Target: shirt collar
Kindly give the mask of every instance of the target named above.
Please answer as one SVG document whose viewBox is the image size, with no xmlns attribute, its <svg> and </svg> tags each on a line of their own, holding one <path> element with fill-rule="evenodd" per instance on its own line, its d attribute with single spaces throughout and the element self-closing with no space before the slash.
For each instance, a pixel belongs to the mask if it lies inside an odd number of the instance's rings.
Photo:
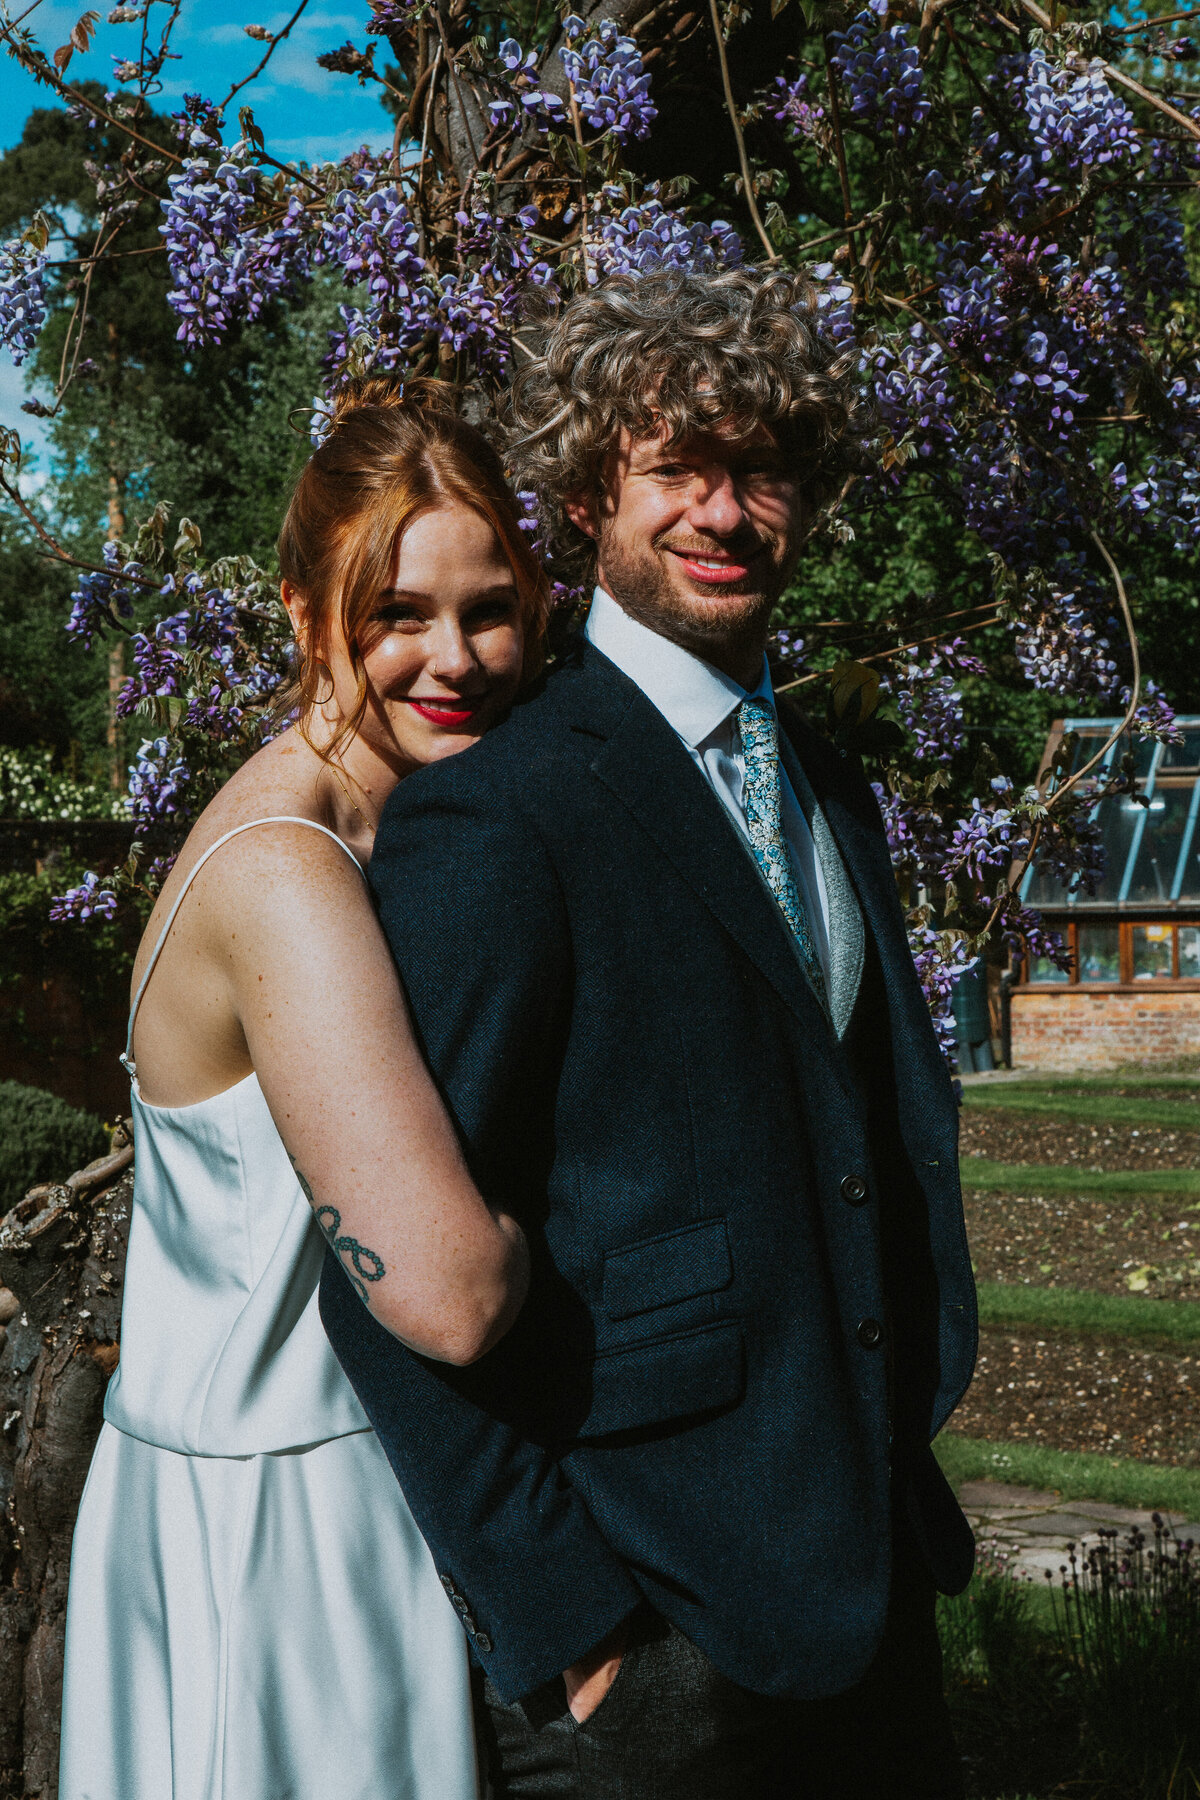
<svg viewBox="0 0 1200 1800">
<path fill-rule="evenodd" d="M 774 697 L 765 656 L 760 681 L 749 693 L 733 679 L 627 614 L 603 588 L 596 586 L 585 630 L 586 638 L 636 684 L 688 746 L 694 749 L 720 727 L 747 696 L 765 700 L 774 709 Z"/>
</svg>

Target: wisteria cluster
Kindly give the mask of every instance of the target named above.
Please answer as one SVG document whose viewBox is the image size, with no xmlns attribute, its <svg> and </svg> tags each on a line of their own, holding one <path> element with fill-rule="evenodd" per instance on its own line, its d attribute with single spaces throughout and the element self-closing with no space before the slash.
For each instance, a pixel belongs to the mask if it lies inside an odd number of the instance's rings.
<svg viewBox="0 0 1200 1800">
<path fill-rule="evenodd" d="M 605 188 L 596 198 L 593 210 L 588 276 L 592 283 L 615 271 L 638 273 L 661 265 L 698 269 L 740 266 L 744 250 L 738 233 L 725 221 L 690 220 L 663 204 L 656 184 L 647 189 L 636 202 L 621 204 L 628 198 L 621 188 Z"/>
<path fill-rule="evenodd" d="M 776 77 L 768 97 L 768 104 L 774 119 L 802 138 L 824 143 L 828 135 L 827 116 L 824 108 L 810 98 L 809 78 L 802 73 L 798 78 L 790 81 L 783 76 Z"/>
<path fill-rule="evenodd" d="M 854 19 L 845 33 L 832 33 L 833 61 L 846 91 L 852 116 L 865 124 L 889 130 L 901 144 L 926 121 L 931 107 L 925 94 L 920 60 L 905 24 L 880 29 L 888 14 L 888 0 L 871 0 L 867 8 Z"/>
<path fill-rule="evenodd" d="M 567 15 L 563 28 L 566 42 L 560 53 L 578 110 L 594 132 L 610 133 L 618 144 L 647 137 L 658 110 L 650 98 L 650 76 L 646 72 L 635 40 L 621 32 L 613 20 L 602 18 L 593 30 L 575 15 Z"/>
<path fill-rule="evenodd" d="M 309 237 L 303 205 L 294 193 L 277 210 L 278 216 L 252 230 L 250 221 L 258 215 L 257 177 L 249 160 L 250 146 L 243 140 L 216 165 L 201 157 L 190 157 L 168 181 L 170 193 L 161 230 L 167 246 L 171 284 L 167 302 L 181 318 L 177 336 L 189 346 L 221 341 L 236 316 L 253 322 L 269 301 L 289 292 L 308 273 Z"/>
<path fill-rule="evenodd" d="M 914 956 L 945 1042 L 954 980 L 982 949 L 988 929 L 1028 956 L 1066 954 L 1007 884 L 1026 857 L 1067 889 L 1095 882 L 1102 854 L 1095 821 L 1102 786 L 1054 797 L 973 759 L 967 722 L 996 644 L 1031 687 L 1065 709 L 1117 713 L 1132 706 L 1126 624 L 1102 546 L 1133 576 L 1143 543 L 1200 548 L 1200 327 L 1193 315 L 1185 224 L 1200 177 L 1200 106 L 1184 86 L 1189 41 L 1162 26 L 1154 40 L 1155 101 L 1145 60 L 1136 63 L 1141 98 L 1121 86 L 1106 59 L 1139 54 L 1100 7 L 1091 21 L 1038 27 L 1025 8 L 922 8 L 862 0 L 830 35 L 809 21 L 780 35 L 780 73 L 740 99 L 729 142 L 746 150 L 696 207 L 642 145 L 677 98 L 680 49 L 710 25 L 668 0 L 630 27 L 623 7 L 564 18 L 530 47 L 426 0 L 364 0 L 359 38 L 322 58 L 325 68 L 371 81 L 379 36 L 403 68 L 388 77 L 402 111 L 396 153 L 310 167 L 276 163 L 246 116 L 235 142 L 218 107 L 190 93 L 178 118 L 183 161 L 168 178 L 162 226 L 181 341 L 212 344 L 272 303 L 287 304 L 318 271 L 346 289 L 313 410 L 317 439 L 337 388 L 368 369 L 448 376 L 484 416 L 502 407 L 525 298 L 564 296 L 615 272 L 736 266 L 762 242 L 786 262 L 824 245 L 813 273 L 825 332 L 872 390 L 879 419 L 877 472 L 841 498 L 835 532 L 848 539 L 880 509 L 932 491 L 989 556 L 994 584 L 986 638 L 974 640 L 947 570 L 943 626 L 925 627 L 943 600 L 911 596 L 921 625 L 871 647 L 907 748 L 880 754 L 878 793 L 896 866 L 917 905 L 910 916 Z M 120 709 L 147 725 L 130 788 L 140 824 L 186 819 L 220 769 L 259 743 L 286 664 L 286 630 L 250 574 L 166 564 L 136 547 L 108 546 L 102 567 L 80 576 L 68 630 L 85 646 L 113 631 L 128 634 L 133 667 Z M 45 250 L 27 239 L 0 247 L 0 336 L 19 361 L 44 321 Z M 826 659 L 807 623 L 781 632 L 774 652 L 796 679 L 811 679 Z M 1166 739 L 1177 730 L 1169 700 L 1149 684 L 1132 713 L 1133 730 Z M 77 889 L 76 911 L 108 909 L 95 887 Z M 523 496 L 538 548 L 536 496 Z M 762 212 L 747 204 L 746 165 Z"/>
<path fill-rule="evenodd" d="M 110 884 L 106 886 L 95 872 L 88 871 L 79 885 L 69 889 L 52 900 L 49 912 L 50 919 L 59 921 L 74 920 L 85 921 L 92 918 L 102 920 L 111 919 L 116 916 L 120 904 L 118 894 Z"/>
<path fill-rule="evenodd" d="M 95 640 L 107 631 L 132 617 L 135 589 L 142 579 L 142 571 L 138 565 L 125 559 L 117 542 L 108 542 L 103 549 L 104 568 L 81 573 L 72 596 L 72 605 L 66 628 L 68 635 L 78 640 L 84 648 L 91 648 Z"/>
<path fill-rule="evenodd" d="M 26 238 L 13 238 L 0 244 L 0 341 L 8 351 L 14 364 L 19 366 L 34 347 L 46 319 L 45 274 L 47 259 L 45 251 Z"/>
<path fill-rule="evenodd" d="M 912 753 L 918 763 L 949 764 L 964 745 L 964 711 L 961 678 L 967 674 L 986 674 L 986 664 L 968 652 L 960 638 L 939 646 L 925 661 L 909 661 L 896 667 L 893 675 L 898 713 L 911 738 Z"/>
<path fill-rule="evenodd" d="M 1139 144 L 1132 113 L 1110 86 L 1097 61 L 1078 74 L 1062 67 L 1053 67 L 1036 51 L 1030 58 L 1023 79 L 1024 106 L 1031 134 L 1043 163 L 1058 163 L 1069 172 L 1108 164 L 1137 155 Z"/>
</svg>

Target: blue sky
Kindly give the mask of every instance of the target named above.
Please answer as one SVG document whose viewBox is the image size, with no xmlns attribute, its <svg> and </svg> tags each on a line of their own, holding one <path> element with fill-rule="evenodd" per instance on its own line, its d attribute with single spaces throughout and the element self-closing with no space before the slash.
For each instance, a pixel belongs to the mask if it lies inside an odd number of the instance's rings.
<svg viewBox="0 0 1200 1800">
<path fill-rule="evenodd" d="M 335 0 L 311 0 L 310 8 L 276 51 L 263 76 L 237 98 L 228 122 L 236 134 L 236 105 L 250 103 L 272 154 L 283 160 L 302 158 L 313 161 L 337 158 L 364 144 L 379 151 L 391 143 L 391 122 L 376 98 L 378 88 L 317 68 L 315 57 L 351 38 L 363 46 L 366 3 L 338 5 Z M 255 0 L 185 0 L 171 45 L 181 58 L 164 66 L 162 93 L 153 102 L 162 111 L 178 111 L 184 91 L 198 91 L 216 102 L 258 63 L 266 46 L 244 36 L 244 24 L 259 24 L 278 31 L 295 7 L 255 9 Z M 57 103 L 48 89 L 39 85 L 8 56 L 0 53 L 0 152 L 17 143 L 30 110 Z M 112 58 L 136 55 L 139 27 L 104 23 L 111 6 L 102 4 L 102 20 L 88 54 L 72 58 L 69 79 L 92 79 L 113 87 Z M 27 393 L 22 372 L 0 351 L 0 422 L 18 427 L 27 446 L 35 452 L 44 444 L 44 430 L 19 408 Z M 48 53 L 64 43 L 86 0 L 41 0 L 27 21 Z M 151 24 L 167 16 L 166 6 L 151 6 Z"/>
<path fill-rule="evenodd" d="M 251 104 L 273 154 L 285 160 L 301 157 L 313 160 L 339 157 L 365 143 L 378 150 L 391 142 L 390 123 L 375 97 L 378 90 L 316 67 L 315 56 L 351 38 L 363 46 L 367 4 L 336 5 L 336 0 L 313 0 L 288 39 L 278 47 L 263 77 L 238 98 Z M 255 66 L 266 47 L 244 36 L 243 26 L 256 23 L 277 31 L 295 7 L 257 9 L 252 0 L 185 0 L 171 43 L 181 60 L 164 65 L 162 93 L 153 102 L 162 111 L 177 111 L 184 91 L 197 91 L 216 101 Z M 53 103 L 47 92 L 5 55 L 0 61 L 0 151 L 19 140 L 24 119 L 33 107 Z M 70 79 L 94 79 L 112 87 L 112 58 L 136 55 L 139 26 L 106 24 L 107 4 L 89 53 L 74 56 L 67 74 Z M 42 0 L 28 21 L 48 51 L 63 43 L 83 8 L 79 1 Z M 166 6 L 151 6 L 150 23 L 167 16 Z"/>
</svg>

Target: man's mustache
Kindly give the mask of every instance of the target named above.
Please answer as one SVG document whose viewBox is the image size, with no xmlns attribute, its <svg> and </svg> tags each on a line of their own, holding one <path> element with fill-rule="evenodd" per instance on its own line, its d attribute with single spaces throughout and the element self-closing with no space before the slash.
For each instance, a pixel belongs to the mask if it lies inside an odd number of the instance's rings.
<svg viewBox="0 0 1200 1800">
<path fill-rule="evenodd" d="M 655 550 L 717 558 L 726 557 L 732 560 L 750 560 L 753 556 L 774 550 L 774 538 L 754 534 L 750 536 L 724 540 L 714 539 L 681 540 L 665 535 L 654 540 Z"/>
</svg>

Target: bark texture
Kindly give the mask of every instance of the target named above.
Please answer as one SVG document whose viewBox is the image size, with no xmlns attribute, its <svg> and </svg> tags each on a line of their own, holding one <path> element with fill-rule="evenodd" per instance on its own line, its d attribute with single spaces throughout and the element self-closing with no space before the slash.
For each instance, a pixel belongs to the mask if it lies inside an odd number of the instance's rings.
<svg viewBox="0 0 1200 1800">
<path fill-rule="evenodd" d="M 128 1126 L 118 1125 L 111 1154 L 61 1182 L 38 1185 L 0 1223 L 0 1485 L 4 1522 L 0 1551 L 0 1800 L 55 1800 L 67 1583 L 74 1522 L 101 1420 L 106 1383 L 117 1366 L 121 1294 L 132 1191 L 133 1148 Z"/>
</svg>

